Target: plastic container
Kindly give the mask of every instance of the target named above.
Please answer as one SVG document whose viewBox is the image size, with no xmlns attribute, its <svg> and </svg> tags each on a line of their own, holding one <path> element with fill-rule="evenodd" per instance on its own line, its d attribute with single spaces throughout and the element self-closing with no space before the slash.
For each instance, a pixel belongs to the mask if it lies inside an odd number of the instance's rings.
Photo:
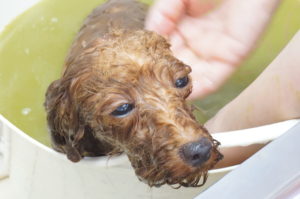
<svg viewBox="0 0 300 199">
<path fill-rule="evenodd" d="M 92 199 L 103 198 L 107 199 L 120 198 L 128 198 L 132 199 L 139 198 L 147 199 L 164 198 L 193 198 L 206 188 L 220 179 L 227 173 L 235 168 L 236 166 L 212 170 L 209 173 L 209 177 L 207 183 L 202 188 L 186 188 L 174 189 L 168 186 L 164 186 L 159 188 L 150 188 L 145 184 L 139 181 L 135 175 L 126 156 L 122 155 L 118 157 L 110 158 L 105 157 L 93 158 L 86 158 L 78 163 L 72 163 L 62 154 L 56 152 L 33 139 L 12 124 L 2 116 L 0 114 L 0 198 L 7 199 L 27 198 L 32 199 L 66 199 L 70 198 L 75 199 Z M 245 146 L 255 143 L 266 143 L 274 139 L 295 125 L 299 121 L 295 120 L 255 128 L 225 133 L 214 134 L 214 137 L 222 143 L 222 147 Z M 0 1 L 0 31 L 15 17 L 39 1 L 37 0 L 13 0 L 9 1 Z"/>
<path fill-rule="evenodd" d="M 173 189 L 169 186 L 165 186 L 158 188 L 150 188 L 145 184 L 139 181 L 135 175 L 126 156 L 122 155 L 114 158 L 101 157 L 97 158 L 87 158 L 75 164 L 66 159 L 65 155 L 56 152 L 33 139 L 17 128 L 0 115 L 0 197 L 7 199 L 25 198 L 36 199 L 64 199 L 69 198 L 76 199 L 89 198 L 87 199 L 105 198 L 107 199 L 129 197 L 127 198 L 152 198 L 192 198 L 198 195 L 202 191 L 221 178 L 227 173 L 235 168 L 235 166 L 210 171 L 208 180 L 204 187 L 198 188 L 189 188 Z M 251 129 L 242 130 L 245 132 L 232 132 L 215 134 L 218 139 L 226 145 L 226 139 L 231 136 L 235 136 L 235 143 L 230 143 L 230 146 L 251 143 L 241 135 L 246 134 L 252 137 L 263 132 L 273 132 L 277 136 L 286 131 L 296 124 L 298 120 L 293 120 Z M 275 138 L 270 136 L 262 137 L 258 136 L 259 140 L 251 140 L 257 143 L 264 143 Z"/>
</svg>

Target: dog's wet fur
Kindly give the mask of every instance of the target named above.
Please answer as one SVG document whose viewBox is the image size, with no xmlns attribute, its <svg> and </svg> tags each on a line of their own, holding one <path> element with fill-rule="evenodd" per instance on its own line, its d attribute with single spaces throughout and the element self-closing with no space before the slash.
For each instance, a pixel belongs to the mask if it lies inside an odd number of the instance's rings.
<svg viewBox="0 0 300 199">
<path fill-rule="evenodd" d="M 87 18 L 74 41 L 65 63 L 62 77 L 51 84 L 47 91 L 45 104 L 49 129 L 51 133 L 53 147 L 58 151 L 66 153 L 68 158 L 74 162 L 80 161 L 84 156 L 99 156 L 126 153 L 139 179 L 147 183 L 151 186 L 159 186 L 164 184 L 195 187 L 204 184 L 207 177 L 207 173 L 222 157 L 217 148 L 219 143 L 212 138 L 205 128 L 198 123 L 193 115 L 191 105 L 186 104 L 186 99 L 192 90 L 191 78 L 190 76 L 191 68 L 175 58 L 170 50 L 170 46 L 164 38 L 153 32 L 144 30 L 144 21 L 147 10 L 145 5 L 132 0 L 110 0 L 95 9 Z"/>
</svg>

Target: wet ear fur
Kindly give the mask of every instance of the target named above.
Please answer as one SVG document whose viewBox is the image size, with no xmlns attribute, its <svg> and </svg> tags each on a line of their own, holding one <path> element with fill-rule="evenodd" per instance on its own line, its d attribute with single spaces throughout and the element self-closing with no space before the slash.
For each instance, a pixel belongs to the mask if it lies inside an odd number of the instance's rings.
<svg viewBox="0 0 300 199">
<path fill-rule="evenodd" d="M 65 80 L 61 79 L 54 81 L 49 87 L 46 94 L 45 108 L 47 113 L 47 120 L 52 140 L 53 147 L 58 151 L 66 153 L 68 158 L 69 159 L 74 162 L 79 162 L 82 158 L 78 144 L 84 135 L 84 124 L 80 121 L 80 117 L 78 108 L 72 102 L 72 96 L 70 95 L 76 88 L 77 82 L 75 77 L 74 79 Z"/>
</svg>

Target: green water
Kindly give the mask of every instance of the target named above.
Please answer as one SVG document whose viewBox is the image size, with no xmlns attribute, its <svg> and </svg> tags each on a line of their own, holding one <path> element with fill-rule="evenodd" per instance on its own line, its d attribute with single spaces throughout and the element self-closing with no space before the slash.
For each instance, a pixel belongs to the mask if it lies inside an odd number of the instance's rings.
<svg viewBox="0 0 300 199">
<path fill-rule="evenodd" d="M 44 108 L 43 109 L 44 96 L 46 89 L 51 82 L 59 77 L 66 54 L 74 36 L 80 27 L 83 20 L 93 8 L 100 4 L 104 0 L 44 0 L 20 16 L 8 26 L 0 35 L 0 112 L 14 124 L 28 134 L 44 144 L 49 145 Z M 221 107 L 240 92 L 244 88 L 262 71 L 265 66 L 269 64 L 291 37 L 300 27 L 300 1 L 296 0 L 285 0 L 273 21 L 272 24 L 260 43 L 259 47 L 247 61 L 243 65 L 236 75 L 224 87 L 221 91 L 203 100 L 194 102 L 205 110 L 206 115 L 198 115 L 199 120 L 204 121 L 212 115 Z M 144 2 L 151 2 L 148 0 L 141 0 Z"/>
</svg>

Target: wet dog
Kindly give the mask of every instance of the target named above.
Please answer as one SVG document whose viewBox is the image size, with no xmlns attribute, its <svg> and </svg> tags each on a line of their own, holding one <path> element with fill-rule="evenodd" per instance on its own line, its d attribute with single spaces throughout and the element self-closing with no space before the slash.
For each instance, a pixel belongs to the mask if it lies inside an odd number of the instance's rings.
<svg viewBox="0 0 300 199">
<path fill-rule="evenodd" d="M 51 133 L 53 146 L 56 150 L 65 153 L 70 160 L 76 162 L 86 156 L 114 155 L 122 152 L 126 153 L 138 177 L 151 186 L 158 186 L 163 184 L 189 186 L 200 186 L 206 181 L 208 171 L 223 157 L 217 149 L 219 143 L 211 137 L 205 128 L 198 123 L 193 115 L 191 106 L 186 103 L 186 99 L 192 90 L 190 73 L 192 69 L 173 56 L 167 41 L 156 33 L 144 30 L 144 21 L 147 9 L 145 5 L 132 0 L 110 0 L 97 8 L 89 15 L 79 32 L 72 46 L 66 61 L 62 77 L 51 84 L 47 91 L 45 104 L 49 129 Z"/>
</svg>

